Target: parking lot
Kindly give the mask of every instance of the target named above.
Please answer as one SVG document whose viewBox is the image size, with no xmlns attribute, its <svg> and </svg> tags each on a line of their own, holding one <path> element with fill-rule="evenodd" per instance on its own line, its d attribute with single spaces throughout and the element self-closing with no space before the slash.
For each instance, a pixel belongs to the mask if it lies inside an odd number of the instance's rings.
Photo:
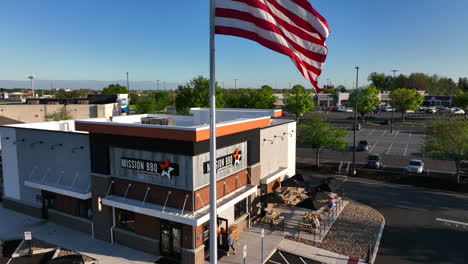
<svg viewBox="0 0 468 264">
<path fill-rule="evenodd" d="M 395 155 L 408 156 L 421 157 L 421 148 L 424 141 L 424 134 L 410 130 L 393 130 L 393 135 L 389 129 L 381 129 L 377 128 L 363 128 L 356 133 L 356 145 L 361 140 L 367 140 L 370 145 L 369 153 L 373 153 L 389 155 Z M 353 130 L 349 134 L 346 139 L 352 146 L 353 140 Z"/>
<path fill-rule="evenodd" d="M 322 264 L 322 262 L 317 261 L 313 260 L 303 257 L 285 252 L 277 250 L 265 263 L 272 264 Z"/>
</svg>

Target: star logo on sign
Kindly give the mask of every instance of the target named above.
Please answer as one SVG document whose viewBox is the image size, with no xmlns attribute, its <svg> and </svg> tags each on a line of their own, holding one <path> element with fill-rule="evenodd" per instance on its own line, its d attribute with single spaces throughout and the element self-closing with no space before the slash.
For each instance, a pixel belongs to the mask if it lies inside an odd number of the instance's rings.
<svg viewBox="0 0 468 264">
<path fill-rule="evenodd" d="M 168 160 L 166 160 L 165 163 L 160 163 L 159 166 L 162 169 L 161 176 L 167 176 L 169 180 L 170 178 L 171 180 L 171 173 L 174 169 L 174 168 L 170 166 L 170 164 Z"/>
<path fill-rule="evenodd" d="M 235 153 L 232 154 L 232 155 L 234 159 L 234 165 L 240 165 L 240 162 L 242 155 L 237 147 Z"/>
</svg>

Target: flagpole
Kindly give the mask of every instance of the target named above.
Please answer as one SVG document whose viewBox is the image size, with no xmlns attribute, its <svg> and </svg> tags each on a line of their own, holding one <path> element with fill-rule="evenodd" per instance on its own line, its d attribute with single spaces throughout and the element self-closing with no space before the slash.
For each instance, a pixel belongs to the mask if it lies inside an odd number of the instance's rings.
<svg viewBox="0 0 468 264">
<path fill-rule="evenodd" d="M 210 72 L 210 230 L 209 234 L 210 238 L 210 264 L 217 264 L 217 206 L 216 202 L 217 198 L 216 181 L 216 99 L 215 88 L 216 84 L 215 73 L 215 30 L 214 26 L 215 8 L 215 0 L 210 0 Z"/>
</svg>

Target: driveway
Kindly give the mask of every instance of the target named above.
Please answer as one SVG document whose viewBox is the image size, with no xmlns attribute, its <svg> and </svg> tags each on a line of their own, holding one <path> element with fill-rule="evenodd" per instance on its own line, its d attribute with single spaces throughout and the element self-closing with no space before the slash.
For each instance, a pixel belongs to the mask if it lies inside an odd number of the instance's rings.
<svg viewBox="0 0 468 264">
<path fill-rule="evenodd" d="M 349 178 L 341 186 L 347 196 L 357 201 L 370 205 L 381 212 L 387 220 L 377 257 L 376 263 L 381 264 L 407 263 L 411 264 L 415 263 L 436 264 L 444 263 L 463 264 L 467 263 L 468 257 L 467 245 L 468 239 L 468 196 L 464 195 L 440 192 L 422 188 L 366 181 Z M 303 177 L 309 182 L 316 183 L 324 176 L 306 172 Z"/>
</svg>

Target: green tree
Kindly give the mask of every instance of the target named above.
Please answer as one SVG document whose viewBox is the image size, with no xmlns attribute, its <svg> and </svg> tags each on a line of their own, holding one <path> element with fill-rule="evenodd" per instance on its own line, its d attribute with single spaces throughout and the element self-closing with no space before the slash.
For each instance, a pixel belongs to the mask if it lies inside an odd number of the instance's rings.
<svg viewBox="0 0 468 264">
<path fill-rule="evenodd" d="M 378 73 L 374 72 L 369 75 L 368 79 L 374 87 L 381 91 L 386 91 L 391 90 L 392 86 L 392 77 L 390 76 L 388 76 L 383 73 Z"/>
<path fill-rule="evenodd" d="M 136 112 L 139 114 L 149 114 L 154 113 L 157 109 L 157 104 L 155 98 L 152 96 L 147 96 L 144 98 L 140 98 L 136 104 Z"/>
<path fill-rule="evenodd" d="M 192 99 L 193 89 L 187 86 L 185 86 L 179 85 L 179 86 L 176 92 L 176 97 L 175 102 L 177 113 L 181 115 L 189 115 L 190 113 L 190 108 L 193 107 L 193 101 Z"/>
<path fill-rule="evenodd" d="M 210 81 L 202 76 L 198 76 L 183 86 L 179 86 L 176 92 L 176 106 L 178 114 L 188 114 L 191 107 L 210 107 L 210 100 L 209 91 Z M 221 88 L 216 84 L 216 107 L 224 107 L 225 103 L 224 102 L 223 92 Z"/>
<path fill-rule="evenodd" d="M 459 107 L 464 108 L 468 108 L 468 92 L 466 92 L 455 96 L 453 99 L 453 105 Z"/>
<path fill-rule="evenodd" d="M 415 90 L 420 89 L 427 89 L 431 87 L 432 81 L 432 77 L 429 76 L 423 73 L 413 73 L 408 76 L 408 78 L 407 82 L 405 86 L 397 86 L 397 88 L 402 88 L 402 87 Z"/>
<path fill-rule="evenodd" d="M 135 105 L 137 104 L 139 99 L 140 99 L 140 95 L 136 93 L 130 93 L 129 96 L 129 103 Z"/>
<path fill-rule="evenodd" d="M 46 120 L 49 121 L 54 121 L 69 120 L 73 119 L 73 115 L 72 115 L 71 111 L 67 111 L 67 109 L 65 105 L 54 112 L 46 115 Z"/>
<path fill-rule="evenodd" d="M 366 114 L 373 110 L 380 104 L 380 100 L 378 96 L 381 92 L 374 86 L 367 86 L 367 87 L 351 92 L 349 98 L 348 103 L 351 107 L 355 108 L 357 102 L 357 111 L 361 116 L 363 121 Z"/>
<path fill-rule="evenodd" d="M 459 78 L 457 86 L 458 86 L 458 88 L 466 93 L 468 92 L 468 78 L 464 77 L 466 78 Z"/>
<path fill-rule="evenodd" d="M 416 108 L 420 106 L 424 99 L 423 95 L 419 93 L 414 89 L 408 89 L 400 88 L 390 92 L 389 97 L 391 106 L 393 107 L 402 114 L 402 121 L 404 122 L 405 115 L 408 110 L 416 110 Z"/>
<path fill-rule="evenodd" d="M 441 119 L 433 122 L 430 130 L 428 130 L 427 136 L 423 148 L 424 151 L 430 153 L 434 153 L 436 158 L 448 158 L 455 162 L 456 167 L 457 181 L 459 184 L 460 180 L 460 165 L 462 160 L 468 159 L 468 122 L 463 120 L 451 119 Z"/>
<path fill-rule="evenodd" d="M 102 90 L 102 94 L 128 94 L 128 90 L 126 86 L 122 86 L 119 84 L 110 84 L 110 85 Z"/>
<path fill-rule="evenodd" d="M 249 89 L 224 89 L 223 91 L 225 103 L 225 107 L 232 108 L 250 108 L 250 94 Z"/>
<path fill-rule="evenodd" d="M 284 110 L 294 114 L 296 117 L 297 121 L 302 114 L 312 111 L 314 105 L 312 96 L 311 92 L 307 91 L 302 85 L 294 85 L 290 91 L 286 91 L 283 102 L 284 102 Z"/>
<path fill-rule="evenodd" d="M 345 86 L 344 85 L 340 85 L 336 87 L 336 89 L 338 92 L 342 92 L 343 93 L 347 92 L 347 90 Z"/>
<path fill-rule="evenodd" d="M 329 149 L 338 150 L 344 150 L 348 144 L 345 138 L 348 133 L 345 129 L 339 129 L 334 127 L 329 123 L 325 122 L 321 117 L 316 117 L 302 121 L 298 128 L 298 142 L 302 144 L 309 145 L 316 150 L 316 167 L 320 166 L 320 158 L 319 160 L 320 151 L 325 148 Z"/>
<path fill-rule="evenodd" d="M 156 111 L 162 111 L 166 109 L 166 107 L 167 107 L 173 104 L 173 100 L 169 92 L 167 91 L 156 91 L 151 93 L 150 92 L 149 97 L 155 98 Z"/>
<path fill-rule="evenodd" d="M 273 90 L 270 86 L 266 85 L 264 85 L 258 90 L 254 89 L 250 89 L 249 91 L 250 95 L 250 100 L 249 107 L 259 109 L 269 109 L 273 108 L 275 103 L 277 99 L 277 97 L 273 95 Z"/>
</svg>

